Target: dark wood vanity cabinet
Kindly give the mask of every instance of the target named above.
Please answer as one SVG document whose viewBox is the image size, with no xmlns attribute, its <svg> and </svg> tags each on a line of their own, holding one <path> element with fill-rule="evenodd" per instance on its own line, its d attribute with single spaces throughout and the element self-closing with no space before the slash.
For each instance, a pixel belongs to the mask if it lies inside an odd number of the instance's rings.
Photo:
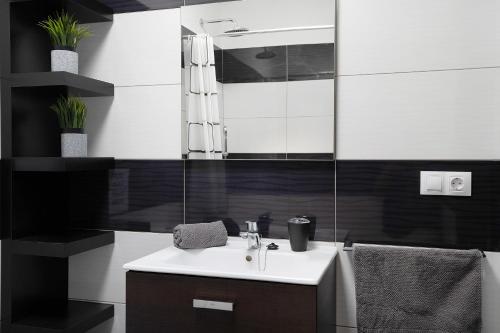
<svg viewBox="0 0 500 333">
<path fill-rule="evenodd" d="M 335 290 L 334 265 L 331 265 L 319 286 L 310 286 L 279 283 L 165 274 L 136 272 L 131 271 L 127 272 L 127 333 L 249 333 L 262 332 L 285 333 L 317 333 L 335 332 Z M 194 299 L 222 302 L 233 305 L 233 311 L 213 310 L 194 308 L 193 303 Z"/>
</svg>

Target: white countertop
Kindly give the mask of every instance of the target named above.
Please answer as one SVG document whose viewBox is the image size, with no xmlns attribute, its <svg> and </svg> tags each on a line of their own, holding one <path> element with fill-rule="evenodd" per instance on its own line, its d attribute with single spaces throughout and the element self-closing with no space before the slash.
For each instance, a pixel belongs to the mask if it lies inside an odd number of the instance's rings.
<svg viewBox="0 0 500 333">
<path fill-rule="evenodd" d="M 308 252 L 292 252 L 288 240 L 263 239 L 263 246 L 260 252 L 260 267 L 259 263 L 259 250 L 247 250 L 247 240 L 234 237 L 230 237 L 227 246 L 197 250 L 181 250 L 172 246 L 124 265 L 124 269 L 134 271 L 226 278 L 265 281 L 306 285 L 318 285 L 323 275 L 336 256 L 337 250 L 334 243 L 324 242 L 309 242 Z M 281 247 L 277 251 L 268 250 L 266 263 L 266 245 L 274 242 Z M 247 261 L 247 256 L 251 256 L 251 262 Z"/>
</svg>

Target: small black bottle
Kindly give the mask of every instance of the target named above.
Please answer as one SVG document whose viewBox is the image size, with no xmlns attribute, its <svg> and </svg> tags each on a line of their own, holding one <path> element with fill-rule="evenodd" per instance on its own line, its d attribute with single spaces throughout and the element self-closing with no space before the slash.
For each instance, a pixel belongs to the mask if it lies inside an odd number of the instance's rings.
<svg viewBox="0 0 500 333">
<path fill-rule="evenodd" d="M 303 218 L 293 218 L 288 221 L 288 229 L 291 247 L 292 251 L 299 252 L 303 252 L 307 250 L 308 240 L 309 240 L 310 220 Z"/>
</svg>

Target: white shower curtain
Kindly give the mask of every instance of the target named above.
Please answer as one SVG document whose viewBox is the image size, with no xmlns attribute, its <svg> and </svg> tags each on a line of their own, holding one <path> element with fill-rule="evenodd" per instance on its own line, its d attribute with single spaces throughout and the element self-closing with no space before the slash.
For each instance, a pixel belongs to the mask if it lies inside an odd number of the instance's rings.
<svg viewBox="0 0 500 333">
<path fill-rule="evenodd" d="M 218 101 L 218 96 L 215 65 L 214 45 L 213 38 L 208 35 L 198 35 L 190 38 L 185 49 L 185 55 L 187 108 L 187 153 L 189 159 L 222 159 L 222 135 Z"/>
</svg>

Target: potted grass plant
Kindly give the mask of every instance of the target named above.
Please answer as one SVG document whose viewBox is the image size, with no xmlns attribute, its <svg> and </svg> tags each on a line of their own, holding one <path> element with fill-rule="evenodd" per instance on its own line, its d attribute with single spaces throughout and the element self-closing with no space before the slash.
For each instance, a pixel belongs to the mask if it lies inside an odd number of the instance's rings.
<svg viewBox="0 0 500 333">
<path fill-rule="evenodd" d="M 51 108 L 57 115 L 60 127 L 62 131 L 61 138 L 61 157 L 87 157 L 87 136 L 84 132 L 87 112 L 87 108 L 84 102 L 80 98 L 73 96 L 69 96 L 67 97 L 61 96 Z"/>
<path fill-rule="evenodd" d="M 72 15 L 62 10 L 60 13 L 56 13 L 54 17 L 50 16 L 45 20 L 38 23 L 49 35 L 53 48 L 51 52 L 51 71 L 64 71 L 76 74 L 78 74 L 78 55 L 76 49 L 81 40 L 92 35 L 91 34 L 87 27 L 80 26 L 77 19 Z"/>
</svg>

